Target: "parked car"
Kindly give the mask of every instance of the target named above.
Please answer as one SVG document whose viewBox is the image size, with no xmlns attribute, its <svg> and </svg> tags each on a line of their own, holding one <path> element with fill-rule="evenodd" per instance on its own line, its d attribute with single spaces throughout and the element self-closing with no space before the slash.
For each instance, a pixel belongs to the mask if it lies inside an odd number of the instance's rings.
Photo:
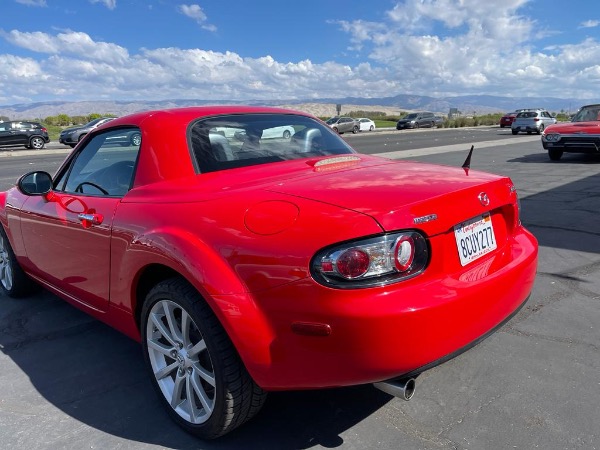
<svg viewBox="0 0 600 450">
<path fill-rule="evenodd" d="M 411 128 L 432 127 L 430 128 L 436 127 L 436 120 L 435 115 L 431 112 L 420 112 L 416 113 L 411 113 L 407 115 L 403 118 L 398 121 L 396 127 L 397 130 Z"/>
<path fill-rule="evenodd" d="M 437 116 L 434 116 L 434 126 L 438 128 L 443 127 L 445 119 L 444 117 L 435 115 Z"/>
<path fill-rule="evenodd" d="M 35 281 L 82 310 L 141 342 L 147 371 L 163 406 L 181 427 L 204 438 L 218 438 L 258 413 L 269 391 L 313 389 L 374 383 L 381 389 L 409 400 L 415 388 L 414 376 L 467 350 L 509 320 L 528 299 L 536 275 L 537 241 L 520 223 L 517 191 L 509 177 L 409 161 L 397 161 L 358 153 L 313 115 L 274 108 L 217 106 L 142 112 L 116 119 L 93 131 L 69 155 L 54 176 L 39 170 L 23 175 L 12 189 L 0 194 L 0 289 L 10 297 L 26 295 Z M 141 146 L 117 146 L 109 143 L 126 130 L 141 133 Z M 261 139 L 262 130 L 289 126 L 297 130 L 290 139 Z M 245 131 L 243 143 L 215 131 L 234 126 Z"/>
<path fill-rule="evenodd" d="M 71 147 L 75 147 L 78 142 L 82 140 L 84 136 L 97 127 L 114 119 L 115 118 L 109 117 L 101 117 L 93 120 L 82 126 L 68 128 L 63 130 L 60 134 L 59 139 L 60 143 Z"/>
<path fill-rule="evenodd" d="M 39 123 L 28 121 L 5 121 L 0 123 L 0 146 L 24 146 L 30 149 L 40 149 L 44 148 L 45 144 L 50 142 L 47 129 Z"/>
<path fill-rule="evenodd" d="M 575 153 L 581 153 L 600 154 L 600 104 L 590 104 L 582 107 L 573 117 L 571 122 L 555 124 L 548 127 L 543 131 L 541 139 L 543 148 L 548 151 L 549 158 L 554 161 L 559 161 L 562 157 L 564 152 Z"/>
<path fill-rule="evenodd" d="M 290 139 L 295 133 L 295 129 L 290 126 L 280 126 L 262 130 L 262 139 Z M 235 127 L 218 127 L 212 131 L 218 133 L 228 138 L 234 138 L 241 141 L 245 139 L 246 135 L 245 130 L 234 126 Z"/>
<path fill-rule="evenodd" d="M 519 112 L 509 112 L 502 116 L 500 120 L 500 127 L 502 128 L 506 127 L 510 127 L 515 119 L 518 113 Z"/>
<path fill-rule="evenodd" d="M 339 134 L 343 134 L 345 132 L 351 132 L 355 134 L 359 132 L 360 129 L 358 121 L 356 119 L 349 117 L 340 117 L 336 116 L 331 118 L 326 121 L 326 124 Z"/>
<path fill-rule="evenodd" d="M 376 128 L 374 121 L 368 118 L 361 118 L 357 119 L 359 123 L 359 131 L 374 131 Z"/>
<path fill-rule="evenodd" d="M 547 111 L 542 109 L 537 109 L 535 110 L 526 110 L 518 113 L 511 125 L 512 134 L 515 135 L 521 132 L 527 132 L 528 135 L 534 132 L 538 134 L 541 134 L 547 126 L 556 123 L 556 119 Z"/>
</svg>

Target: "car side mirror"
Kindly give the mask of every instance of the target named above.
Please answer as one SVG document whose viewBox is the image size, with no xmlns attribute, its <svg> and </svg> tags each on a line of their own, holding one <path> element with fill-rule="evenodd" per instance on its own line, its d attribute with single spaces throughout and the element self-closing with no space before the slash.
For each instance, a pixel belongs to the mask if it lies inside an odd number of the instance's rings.
<svg viewBox="0 0 600 450">
<path fill-rule="evenodd" d="M 31 196 L 40 195 L 44 195 L 51 191 L 52 187 L 52 178 L 50 174 L 43 171 L 34 171 L 36 172 L 31 172 L 24 175 L 18 180 L 17 185 L 18 188 L 23 194 Z"/>
</svg>

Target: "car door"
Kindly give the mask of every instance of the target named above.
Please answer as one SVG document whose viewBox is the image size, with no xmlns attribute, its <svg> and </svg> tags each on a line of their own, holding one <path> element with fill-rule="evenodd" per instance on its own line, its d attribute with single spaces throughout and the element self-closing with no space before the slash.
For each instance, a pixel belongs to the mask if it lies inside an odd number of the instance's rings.
<svg viewBox="0 0 600 450">
<path fill-rule="evenodd" d="M 109 300 L 110 246 L 113 216 L 122 198 L 132 185 L 135 165 L 139 151 L 139 146 L 130 145 L 126 146 L 116 143 L 114 138 L 123 134 L 123 129 L 98 134 L 69 159 L 69 163 L 63 167 L 53 182 L 53 190 L 47 196 L 30 196 L 24 204 L 21 214 L 21 228 L 24 247 L 33 273 L 75 300 L 97 310 L 103 311 L 107 309 Z"/>
<path fill-rule="evenodd" d="M 16 131 L 13 126 L 13 122 L 0 122 L 0 145 L 13 145 L 18 144 L 17 136 Z"/>
</svg>

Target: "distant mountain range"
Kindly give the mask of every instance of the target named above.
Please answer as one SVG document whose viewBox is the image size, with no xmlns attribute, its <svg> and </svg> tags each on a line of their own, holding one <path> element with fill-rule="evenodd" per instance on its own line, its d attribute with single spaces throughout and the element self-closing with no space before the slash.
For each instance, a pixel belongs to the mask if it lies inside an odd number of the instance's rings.
<svg viewBox="0 0 600 450">
<path fill-rule="evenodd" d="M 552 112 L 574 112 L 584 104 L 600 103 L 600 99 L 592 100 L 550 98 L 546 97 L 506 97 L 479 95 L 447 97 L 441 98 L 413 95 L 399 95 L 392 97 L 370 98 L 351 97 L 298 100 L 263 101 L 259 100 L 241 102 L 192 99 L 181 100 L 135 101 L 93 101 L 71 102 L 54 101 L 0 106 L 0 116 L 5 116 L 11 119 L 39 119 L 60 114 L 66 114 L 70 116 L 84 116 L 92 113 L 107 114 L 119 116 L 146 110 L 214 104 L 224 105 L 229 104 L 242 104 L 272 106 L 283 106 L 303 110 L 321 116 L 316 110 L 323 110 L 322 106 L 329 105 L 326 111 L 331 111 L 331 105 L 342 104 L 342 112 L 350 112 L 344 107 L 351 104 L 354 109 L 364 106 L 366 110 L 375 110 L 379 108 L 389 114 L 397 114 L 401 111 L 425 110 L 446 114 L 454 108 L 466 115 L 512 111 L 518 108 L 544 108 Z"/>
</svg>

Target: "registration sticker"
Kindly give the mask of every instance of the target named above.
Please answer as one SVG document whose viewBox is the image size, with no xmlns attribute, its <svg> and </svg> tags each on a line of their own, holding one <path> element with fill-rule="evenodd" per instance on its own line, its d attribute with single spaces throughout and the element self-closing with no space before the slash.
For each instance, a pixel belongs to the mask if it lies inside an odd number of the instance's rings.
<svg viewBox="0 0 600 450">
<path fill-rule="evenodd" d="M 497 246 L 490 214 L 484 214 L 484 215 L 476 217 L 455 226 L 454 231 L 459 255 L 462 267 L 493 251 Z"/>
</svg>

